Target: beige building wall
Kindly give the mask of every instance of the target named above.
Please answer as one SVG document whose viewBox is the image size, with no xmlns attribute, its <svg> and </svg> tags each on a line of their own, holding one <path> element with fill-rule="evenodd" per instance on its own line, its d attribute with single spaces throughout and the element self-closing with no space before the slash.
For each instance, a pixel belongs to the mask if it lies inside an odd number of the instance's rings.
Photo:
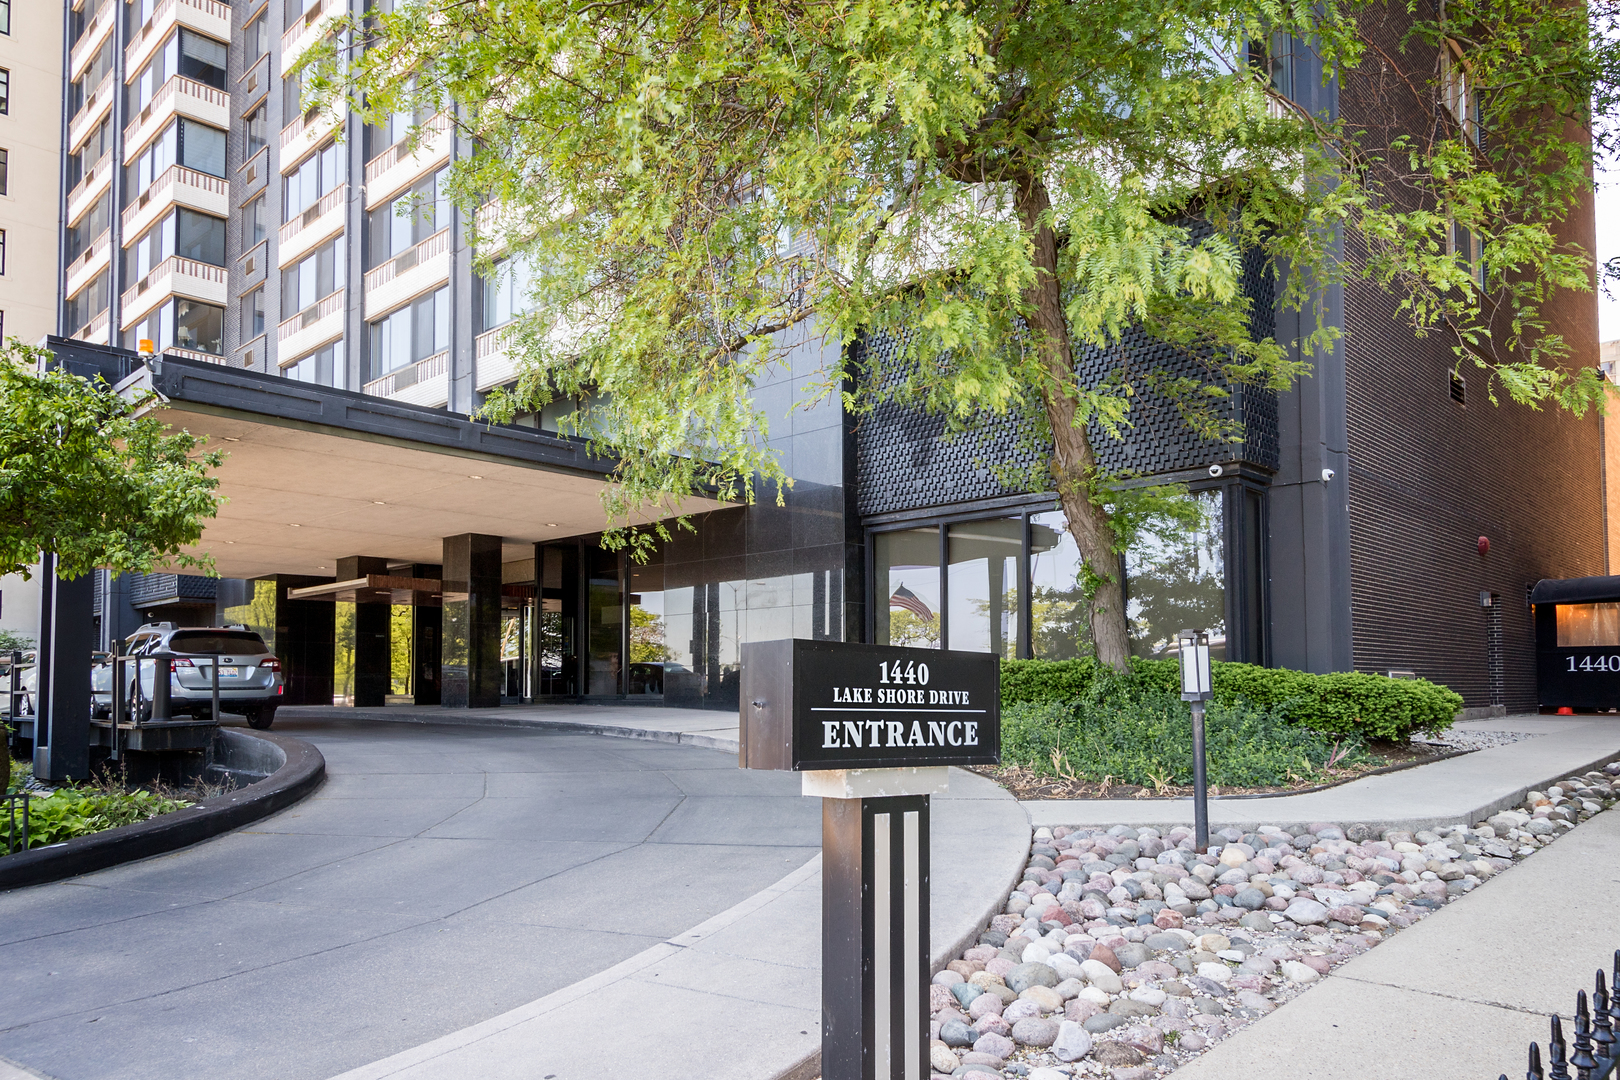
<svg viewBox="0 0 1620 1080">
<path fill-rule="evenodd" d="M 9 34 L 0 34 L 0 68 L 9 72 L 9 106 L 0 119 L 0 149 L 7 151 L 7 190 L 0 197 L 0 230 L 4 230 L 5 260 L 0 280 L 0 310 L 5 338 L 17 337 L 30 344 L 57 330 L 62 144 L 61 119 L 64 6 L 47 0 L 11 0 Z"/>
</svg>

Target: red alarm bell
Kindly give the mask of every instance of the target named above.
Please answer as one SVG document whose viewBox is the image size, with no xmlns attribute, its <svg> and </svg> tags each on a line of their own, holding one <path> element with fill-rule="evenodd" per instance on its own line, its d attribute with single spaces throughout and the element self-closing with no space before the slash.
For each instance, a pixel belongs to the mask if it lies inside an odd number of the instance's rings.
<svg viewBox="0 0 1620 1080">
<path fill-rule="evenodd" d="M 1487 556 L 1490 548 L 1490 541 L 1488 537 L 1482 535 L 1478 537 L 1477 546 L 1478 552 L 1480 556 Z"/>
</svg>

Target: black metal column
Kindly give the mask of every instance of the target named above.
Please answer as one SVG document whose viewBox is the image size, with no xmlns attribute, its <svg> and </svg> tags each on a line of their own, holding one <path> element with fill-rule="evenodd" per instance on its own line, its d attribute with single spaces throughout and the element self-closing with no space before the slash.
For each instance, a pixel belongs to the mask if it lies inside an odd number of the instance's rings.
<svg viewBox="0 0 1620 1080">
<path fill-rule="evenodd" d="M 925 1080 L 929 1073 L 929 796 L 823 800 L 823 996 L 822 1075 L 825 1080 Z"/>
<path fill-rule="evenodd" d="M 93 616 L 94 582 L 90 573 L 68 581 L 56 577 L 54 556 L 42 557 L 41 630 L 37 687 L 34 773 L 54 784 L 84 779 L 88 776 L 91 693 L 91 656 L 96 644 Z"/>
<path fill-rule="evenodd" d="M 443 595 L 441 649 L 441 705 L 456 708 L 484 708 L 499 706 L 502 669 L 499 656 L 502 537 L 477 534 L 463 534 L 443 538 Z"/>
<path fill-rule="evenodd" d="M 353 640 L 350 644 L 353 650 L 353 704 L 357 707 L 378 707 L 384 705 L 392 683 L 392 669 L 390 648 L 391 608 L 387 602 L 358 602 L 354 605 Z M 388 570 L 387 559 L 373 557 L 351 556 L 339 558 L 337 564 L 337 581 L 353 580 L 369 574 L 386 574 Z"/>
</svg>

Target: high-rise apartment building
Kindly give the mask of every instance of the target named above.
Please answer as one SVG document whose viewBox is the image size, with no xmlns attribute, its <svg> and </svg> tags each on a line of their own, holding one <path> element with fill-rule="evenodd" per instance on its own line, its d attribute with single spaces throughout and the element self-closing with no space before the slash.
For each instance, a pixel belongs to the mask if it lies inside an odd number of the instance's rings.
<svg viewBox="0 0 1620 1080">
<path fill-rule="evenodd" d="M 352 116 L 304 111 L 297 64 L 350 9 L 350 0 L 84 0 L 68 14 L 70 66 L 66 104 L 69 120 L 63 335 L 131 348 L 149 339 L 157 350 L 424 405 L 469 410 L 475 394 L 512 376 L 492 329 L 511 308 L 476 285 L 458 214 L 435 192 L 457 148 L 446 123 L 408 154 L 402 140 L 411 118 L 369 127 Z M 411 213 L 395 213 L 409 199 Z"/>
<path fill-rule="evenodd" d="M 63 25 L 59 13 L 49 5 L 16 0 L 0 0 L 0 335 L 35 343 L 56 329 L 58 245 L 62 234 L 56 224 L 61 195 Z"/>
</svg>

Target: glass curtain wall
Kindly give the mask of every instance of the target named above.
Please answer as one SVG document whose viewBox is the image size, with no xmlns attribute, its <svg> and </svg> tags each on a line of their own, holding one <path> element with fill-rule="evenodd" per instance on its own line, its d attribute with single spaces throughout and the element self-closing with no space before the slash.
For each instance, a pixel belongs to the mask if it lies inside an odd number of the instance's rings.
<svg viewBox="0 0 1620 1080">
<path fill-rule="evenodd" d="M 664 692 L 665 670 L 672 658 L 667 638 L 663 565 L 655 558 L 644 565 L 629 561 L 630 586 L 628 600 L 627 644 L 629 660 L 627 693 L 632 696 L 661 696 Z"/>
<path fill-rule="evenodd" d="M 585 556 L 589 561 L 589 575 L 587 587 L 588 615 L 588 649 L 585 693 L 595 696 L 612 696 L 620 693 L 620 681 L 623 670 L 624 616 L 619 553 L 594 547 L 586 549 Z"/>
<path fill-rule="evenodd" d="M 1175 655 L 1176 633 L 1183 628 L 1208 629 L 1213 659 L 1226 658 L 1226 581 L 1223 491 L 1216 489 L 1190 494 L 1191 510 L 1186 521 L 1150 520 L 1126 553 L 1127 610 L 1133 655 L 1161 658 Z"/>
</svg>

